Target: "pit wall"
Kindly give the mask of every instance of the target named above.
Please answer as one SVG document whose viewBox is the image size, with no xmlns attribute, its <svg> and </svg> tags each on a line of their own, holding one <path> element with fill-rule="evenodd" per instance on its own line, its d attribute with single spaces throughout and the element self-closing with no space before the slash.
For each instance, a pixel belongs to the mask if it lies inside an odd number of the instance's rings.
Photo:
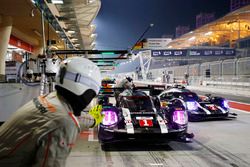
<svg viewBox="0 0 250 167">
<path fill-rule="evenodd" d="M 182 83 L 192 85 L 212 86 L 219 87 L 227 88 L 246 89 L 250 89 L 250 57 L 244 57 L 246 58 L 230 59 L 221 61 L 205 62 L 207 63 L 178 66 L 164 68 L 154 69 L 149 70 L 149 72 L 147 76 L 147 80 L 157 82 Z M 135 72 L 130 72 L 128 73 L 120 73 L 116 75 L 120 78 L 127 76 L 131 76 L 135 80 L 139 80 L 143 79 L 139 77 Z M 166 79 L 166 75 L 169 75 L 169 80 Z M 185 77 L 185 74 L 188 74 L 188 77 Z"/>
</svg>

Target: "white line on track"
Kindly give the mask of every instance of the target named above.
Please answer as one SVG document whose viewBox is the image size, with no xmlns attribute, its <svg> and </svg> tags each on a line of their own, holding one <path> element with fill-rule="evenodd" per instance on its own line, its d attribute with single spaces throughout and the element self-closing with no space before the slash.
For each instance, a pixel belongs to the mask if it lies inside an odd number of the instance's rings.
<svg viewBox="0 0 250 167">
<path fill-rule="evenodd" d="M 230 110 L 232 110 L 243 113 L 248 114 L 250 114 L 250 112 L 247 111 L 234 108 L 230 108 Z"/>
<path fill-rule="evenodd" d="M 150 166 L 163 166 L 163 164 L 161 163 L 149 163 Z"/>
<path fill-rule="evenodd" d="M 236 101 L 228 100 L 231 102 L 240 103 L 241 104 L 250 105 L 249 103 L 240 102 Z"/>
<path fill-rule="evenodd" d="M 94 139 L 94 128 L 89 128 L 89 130 L 88 141 L 93 141 L 91 142 L 95 141 L 99 141 L 96 139 Z"/>
</svg>

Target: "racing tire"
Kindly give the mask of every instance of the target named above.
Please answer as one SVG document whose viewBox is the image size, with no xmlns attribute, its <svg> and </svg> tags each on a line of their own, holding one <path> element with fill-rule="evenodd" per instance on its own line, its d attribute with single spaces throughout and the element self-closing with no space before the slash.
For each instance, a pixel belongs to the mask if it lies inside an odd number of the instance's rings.
<svg viewBox="0 0 250 167">
<path fill-rule="evenodd" d="M 102 151 L 110 151 L 110 144 L 105 143 L 107 144 L 102 143 L 101 146 Z"/>
<path fill-rule="evenodd" d="M 188 115 L 188 121 L 191 122 L 199 122 L 203 120 L 204 119 L 200 116 L 198 116 Z"/>
</svg>

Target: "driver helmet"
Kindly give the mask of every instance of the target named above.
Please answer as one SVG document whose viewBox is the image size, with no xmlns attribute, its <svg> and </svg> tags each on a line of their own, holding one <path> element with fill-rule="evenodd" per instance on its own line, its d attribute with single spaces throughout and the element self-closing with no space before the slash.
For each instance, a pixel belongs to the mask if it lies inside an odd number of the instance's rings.
<svg viewBox="0 0 250 167">
<path fill-rule="evenodd" d="M 132 87 L 132 80 L 129 79 L 131 78 L 126 77 L 122 82 L 122 87 L 126 89 L 131 89 Z"/>
<path fill-rule="evenodd" d="M 127 76 L 126 78 L 128 82 L 132 82 L 133 80 L 131 77 Z"/>
</svg>

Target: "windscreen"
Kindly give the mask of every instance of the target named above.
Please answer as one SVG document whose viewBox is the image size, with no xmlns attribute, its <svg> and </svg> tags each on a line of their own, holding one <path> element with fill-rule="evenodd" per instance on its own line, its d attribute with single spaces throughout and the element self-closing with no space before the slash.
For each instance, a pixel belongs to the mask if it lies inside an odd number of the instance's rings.
<svg viewBox="0 0 250 167">
<path fill-rule="evenodd" d="M 126 108 L 130 108 L 128 109 L 136 111 L 143 110 L 149 110 L 153 108 L 153 105 L 151 100 L 149 96 L 125 96 L 123 97 L 124 107 Z"/>
<path fill-rule="evenodd" d="M 175 92 L 174 95 L 176 98 L 181 98 L 185 100 L 193 100 L 198 101 L 199 98 L 196 93 L 190 92 Z"/>
</svg>

